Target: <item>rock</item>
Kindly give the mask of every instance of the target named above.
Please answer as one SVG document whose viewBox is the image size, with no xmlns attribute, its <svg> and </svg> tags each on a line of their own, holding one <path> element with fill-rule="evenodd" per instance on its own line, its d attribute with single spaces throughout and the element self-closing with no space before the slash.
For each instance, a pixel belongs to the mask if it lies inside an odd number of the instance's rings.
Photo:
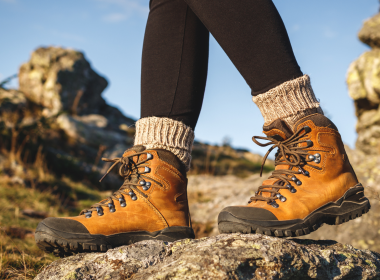
<svg viewBox="0 0 380 280">
<path fill-rule="evenodd" d="M 124 123 L 131 126 L 135 121 L 123 115 L 120 110 L 107 104 L 101 95 L 108 83 L 106 79 L 98 74 L 91 68 L 90 64 L 86 59 L 83 53 L 72 49 L 67 49 L 56 47 L 47 47 L 45 48 L 39 48 L 32 53 L 30 61 L 21 66 L 19 72 L 19 81 L 20 91 L 24 92 L 27 98 L 40 105 L 45 108 L 43 112 L 45 116 L 53 116 L 61 112 L 67 112 L 73 115 L 103 115 L 108 121 L 112 125 L 118 126 Z"/>
<path fill-rule="evenodd" d="M 364 24 L 358 35 L 360 40 L 364 43 L 368 45 L 373 48 L 380 47 L 380 14 L 378 14 L 364 22 Z"/>
<path fill-rule="evenodd" d="M 56 261 L 46 267 L 35 279 L 53 280 L 58 279 L 202 279 L 323 279 L 380 279 L 380 254 L 366 250 L 358 250 L 349 245 L 340 244 L 333 241 L 322 241 L 287 239 L 282 239 L 255 234 L 248 235 L 238 234 L 222 235 L 194 240 L 187 239 L 172 243 L 167 243 L 160 241 L 145 241 L 130 245 L 112 249 L 105 253 L 80 254 Z"/>
<path fill-rule="evenodd" d="M 103 129 L 102 126 L 107 125 L 107 120 L 103 116 L 97 115 L 81 116 L 83 117 L 72 116 L 65 114 L 61 114 L 56 121 L 59 127 L 70 137 L 76 141 L 92 146 L 97 147 L 101 145 L 112 148 L 114 145 L 121 144 L 130 145 L 134 140 L 125 133 L 126 132 L 120 130 L 120 132 L 116 131 Z"/>
<path fill-rule="evenodd" d="M 21 92 L 17 90 L 10 89 L 10 90 L 5 89 L 0 87 L 0 113 L 5 112 L 3 111 L 8 111 L 12 112 L 26 108 L 28 102 L 24 94 Z"/>
<path fill-rule="evenodd" d="M 199 175 L 191 175 L 188 179 L 188 193 L 191 216 L 192 220 L 196 225 L 201 224 L 205 225 L 210 228 L 208 230 L 208 235 L 215 235 L 219 234 L 217 223 L 217 218 L 220 211 L 227 206 L 242 205 L 247 205 L 247 201 L 252 197 L 257 189 L 268 176 L 268 174 L 264 174 L 261 178 L 258 173 L 246 178 L 241 178 L 231 175 L 221 176 Z"/>
<path fill-rule="evenodd" d="M 366 99 L 372 104 L 380 104 L 380 49 L 374 49 L 363 54 L 355 61 L 351 64 L 348 70 L 347 79 L 348 87 L 350 96 L 355 100 Z"/>
<path fill-rule="evenodd" d="M 48 47 L 46 48 L 39 48 L 32 53 L 30 61 L 22 65 L 19 72 L 19 82 L 20 90 L 24 92 L 28 98 L 48 109 L 49 113 L 53 115 L 61 111 L 73 111 L 79 114 L 94 113 L 106 104 L 101 95 L 102 91 L 107 87 L 107 83 L 106 79 L 100 76 L 92 69 L 82 53 L 75 50 L 55 47 Z"/>
<path fill-rule="evenodd" d="M 99 128 L 103 128 L 107 127 L 108 123 L 108 119 L 101 115 L 91 114 L 92 115 L 79 116 L 75 116 L 74 118 L 79 121 L 89 126 L 97 127 Z"/>
<path fill-rule="evenodd" d="M 356 128 L 358 135 L 356 146 L 358 151 L 367 155 L 375 155 L 380 156 L 380 48 L 380 13 L 365 22 L 363 27 L 359 34 L 359 38 L 364 42 L 374 48 L 370 51 L 366 52 L 350 65 L 347 75 L 347 82 L 350 96 L 354 100 L 356 112 L 358 119 Z"/>
</svg>

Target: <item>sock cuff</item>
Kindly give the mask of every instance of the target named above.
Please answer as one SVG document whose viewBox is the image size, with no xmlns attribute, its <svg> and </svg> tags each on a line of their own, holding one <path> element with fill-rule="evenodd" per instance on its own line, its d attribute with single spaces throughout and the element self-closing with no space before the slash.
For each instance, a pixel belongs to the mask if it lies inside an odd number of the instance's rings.
<svg viewBox="0 0 380 280">
<path fill-rule="evenodd" d="M 179 121 L 167 118 L 155 117 L 140 118 L 136 123 L 136 131 L 134 145 L 142 145 L 146 147 L 146 149 L 164 149 L 169 151 L 176 155 L 186 166 L 186 171 L 189 171 L 191 159 L 191 154 L 194 138 L 194 131 L 188 126 Z"/>
<path fill-rule="evenodd" d="M 320 107 L 320 104 L 316 98 L 310 83 L 310 77 L 307 75 L 288 81 L 262 94 L 252 97 L 253 101 L 259 108 L 264 118 L 265 125 L 269 124 L 277 119 L 287 119 L 287 120 L 291 126 L 294 120 L 304 113 L 313 112 L 324 113 Z"/>
</svg>

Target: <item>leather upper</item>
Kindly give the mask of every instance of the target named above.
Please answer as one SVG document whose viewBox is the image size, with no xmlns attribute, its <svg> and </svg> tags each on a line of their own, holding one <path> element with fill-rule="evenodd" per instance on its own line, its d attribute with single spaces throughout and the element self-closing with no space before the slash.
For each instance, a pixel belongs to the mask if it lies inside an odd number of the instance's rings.
<svg viewBox="0 0 380 280">
<path fill-rule="evenodd" d="M 150 172 L 141 175 L 139 180 L 143 179 L 151 184 L 150 188 L 145 192 L 141 187 L 137 187 L 146 197 L 136 192 L 137 200 L 133 201 L 129 195 L 123 195 L 126 202 L 126 207 L 121 207 L 119 201 L 114 200 L 115 212 L 111 213 L 108 207 L 103 207 L 103 211 L 104 215 L 98 216 L 96 211 L 93 212 L 91 218 L 87 218 L 83 215 L 68 218 L 79 222 L 84 225 L 91 234 L 98 234 L 109 235 L 123 232 L 138 231 L 147 231 L 151 232 L 161 230 L 167 227 L 174 226 L 190 226 L 189 214 L 187 196 L 187 178 L 172 165 L 160 159 L 157 150 L 145 150 L 143 154 L 132 158 L 134 162 L 142 161 L 147 158 L 145 152 L 150 154 L 154 157 L 140 166 L 142 172 L 145 166 L 150 168 Z M 132 150 L 128 150 L 123 156 L 128 156 L 136 152 Z"/>
<path fill-rule="evenodd" d="M 290 183 L 297 191 L 293 194 L 287 189 L 278 190 L 280 194 L 286 197 L 286 202 L 276 201 L 280 207 L 274 208 L 265 201 L 253 201 L 249 205 L 241 207 L 249 207 L 260 208 L 268 210 L 276 216 L 278 220 L 302 219 L 309 215 L 313 211 L 326 204 L 338 200 L 350 188 L 354 187 L 358 182 L 355 174 L 350 164 L 339 132 L 335 129 L 331 127 L 327 127 L 317 126 L 311 118 L 304 118 L 304 121 L 299 121 L 292 131 L 296 131 L 302 127 L 309 126 L 311 130 L 303 139 L 308 139 L 313 142 L 313 146 L 305 149 L 311 155 L 318 153 L 322 156 L 320 163 L 310 162 L 320 170 L 305 165 L 303 169 L 309 172 L 309 176 L 300 174 L 295 176 L 303 183 L 299 186 L 292 182 Z M 291 167 L 288 165 L 278 165 L 275 170 L 291 168 L 298 171 L 298 167 Z M 280 134 L 275 129 L 265 132 L 269 137 L 277 133 L 284 138 L 284 133 Z M 271 179 L 264 181 L 263 185 L 273 185 L 278 179 Z M 298 145 L 302 145 L 306 147 L 306 142 Z"/>
</svg>

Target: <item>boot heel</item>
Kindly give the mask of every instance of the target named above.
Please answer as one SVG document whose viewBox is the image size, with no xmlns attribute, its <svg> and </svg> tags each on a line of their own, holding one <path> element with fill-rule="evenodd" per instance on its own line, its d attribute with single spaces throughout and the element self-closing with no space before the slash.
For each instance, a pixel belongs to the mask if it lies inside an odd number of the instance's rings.
<svg viewBox="0 0 380 280">
<path fill-rule="evenodd" d="M 330 225 L 338 225 L 349 221 L 357 218 L 368 212 L 371 207 L 369 200 L 364 196 L 364 190 L 363 185 L 359 184 L 347 191 L 344 196 L 335 203 L 323 211 L 324 214 L 330 216 L 330 219 L 326 223 Z"/>
</svg>

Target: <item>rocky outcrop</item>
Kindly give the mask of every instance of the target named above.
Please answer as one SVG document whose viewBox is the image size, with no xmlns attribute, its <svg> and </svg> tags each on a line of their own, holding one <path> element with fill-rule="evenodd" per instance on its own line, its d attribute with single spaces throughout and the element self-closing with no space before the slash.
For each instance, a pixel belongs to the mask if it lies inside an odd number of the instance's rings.
<svg viewBox="0 0 380 280">
<path fill-rule="evenodd" d="M 25 151 L 19 151 L 19 158 L 36 158 L 37 149 L 41 149 L 48 166 L 60 176 L 62 172 L 75 175 L 77 180 L 82 178 L 89 179 L 96 183 L 101 174 L 109 164 L 105 164 L 100 160 L 102 156 L 119 156 L 128 148 L 133 145 L 134 120 L 123 115 L 118 109 L 107 104 L 101 95 L 107 85 L 107 81 L 93 70 L 82 52 L 74 50 L 55 47 L 39 48 L 32 53 L 30 60 L 21 66 L 19 72 L 19 89 L 5 89 L 3 84 L 0 88 L 0 128 L 3 122 L 9 131 L 2 131 L 2 141 L 0 145 L 3 150 L 13 147 L 13 152 L 18 147 L 22 147 Z M 104 182 L 105 186 L 115 183 L 118 187 L 122 183 L 118 178 L 115 182 L 112 175 Z"/>
<path fill-rule="evenodd" d="M 73 115 L 84 115 L 95 114 L 104 116 L 112 122 L 118 125 L 123 123 L 130 125 L 134 123 L 132 119 L 125 117 L 118 109 L 108 105 L 102 97 L 101 94 L 108 84 L 107 80 L 98 74 L 91 68 L 90 64 L 85 58 L 83 53 L 72 49 L 67 49 L 56 47 L 48 47 L 44 48 L 39 48 L 31 53 L 31 59 L 20 67 L 19 74 L 19 83 L 20 89 L 25 95 L 29 99 L 35 103 L 44 106 L 44 116 L 51 116 L 56 115 L 61 112 L 68 112 Z"/>
<path fill-rule="evenodd" d="M 160 241 L 145 241 L 130 245 L 112 249 L 105 253 L 81 254 L 56 261 L 49 265 L 37 276 L 35 280 L 82 279 L 207 279 L 320 279 L 326 280 L 333 279 L 380 279 L 380 255 L 367 250 L 358 250 L 349 245 L 340 244 L 333 241 L 320 241 L 289 239 L 282 239 L 255 234 L 251 235 L 233 234 L 192 240 L 187 239 L 172 243 L 167 243 Z"/>
<path fill-rule="evenodd" d="M 358 135 L 356 143 L 356 150 L 351 152 L 351 157 L 357 174 L 364 183 L 369 185 L 380 191 L 380 96 L 380 13 L 365 22 L 359 34 L 359 39 L 371 47 L 370 51 L 366 52 L 350 65 L 347 75 L 347 81 L 350 97 L 354 100 L 356 113 L 358 119 L 356 127 Z"/>
<path fill-rule="evenodd" d="M 377 48 L 380 47 L 380 32 L 379 28 L 380 24 L 380 14 L 378 14 L 363 23 L 364 24 L 358 35 L 360 40 L 364 43 L 368 45 L 373 48 Z"/>
</svg>

